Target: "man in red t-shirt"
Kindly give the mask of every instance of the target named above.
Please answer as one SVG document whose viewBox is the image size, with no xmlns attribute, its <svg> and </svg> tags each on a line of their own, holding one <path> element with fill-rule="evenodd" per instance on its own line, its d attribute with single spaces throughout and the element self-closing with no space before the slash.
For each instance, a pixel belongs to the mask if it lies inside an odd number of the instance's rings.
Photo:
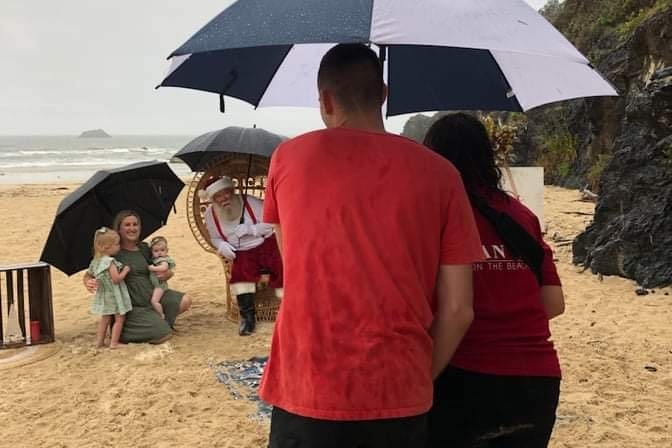
<svg viewBox="0 0 672 448">
<path fill-rule="evenodd" d="M 260 389 L 260 397 L 274 406 L 271 424 L 270 447 L 419 447 L 424 443 L 427 413 L 432 403 L 432 380 L 445 367 L 472 319 L 472 263 L 484 258 L 471 209 L 459 176 L 451 164 L 415 142 L 385 132 L 381 110 L 386 94 L 381 66 L 374 52 L 361 44 L 336 45 L 323 57 L 318 74 L 321 113 L 327 129 L 305 134 L 282 144 L 272 156 L 264 207 L 264 222 L 274 223 L 284 263 L 284 297 L 273 336 L 271 353 Z"/>
</svg>

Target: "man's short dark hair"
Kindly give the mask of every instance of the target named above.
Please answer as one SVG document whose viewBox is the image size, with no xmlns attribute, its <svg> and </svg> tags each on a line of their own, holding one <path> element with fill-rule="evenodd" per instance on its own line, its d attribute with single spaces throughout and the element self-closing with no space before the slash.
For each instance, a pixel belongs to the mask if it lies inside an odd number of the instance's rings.
<svg viewBox="0 0 672 448">
<path fill-rule="evenodd" d="M 346 112 L 350 112 L 362 109 L 367 110 L 380 107 L 383 93 L 383 73 L 382 66 L 375 52 L 363 44 L 339 44 L 330 49 L 322 58 L 318 73 L 318 90 L 326 89 L 330 91 L 342 109 Z"/>
</svg>

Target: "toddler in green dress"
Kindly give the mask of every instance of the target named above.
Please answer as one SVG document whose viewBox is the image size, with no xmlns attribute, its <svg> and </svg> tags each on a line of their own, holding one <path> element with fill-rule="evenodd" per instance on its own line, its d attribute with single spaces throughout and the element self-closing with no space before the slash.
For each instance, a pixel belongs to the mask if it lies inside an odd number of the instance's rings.
<svg viewBox="0 0 672 448">
<path fill-rule="evenodd" d="M 175 262 L 168 254 L 168 247 L 166 238 L 159 236 L 155 236 L 150 242 L 150 247 L 152 255 L 152 265 L 149 265 L 150 275 L 150 279 L 154 288 L 151 299 L 151 306 L 160 314 L 162 318 L 165 318 L 162 306 L 160 302 L 164 292 L 168 287 L 167 281 L 160 280 L 155 274 L 161 272 L 171 271 L 175 269 Z"/>
<path fill-rule="evenodd" d="M 120 238 L 117 232 L 104 226 L 94 233 L 94 257 L 87 271 L 90 276 L 96 279 L 98 284 L 91 308 L 92 313 L 102 315 L 98 328 L 96 342 L 97 347 L 103 347 L 107 330 L 114 316 L 111 333 L 110 348 L 114 349 L 123 346 L 119 341 L 124 322 L 125 316 L 132 308 L 131 301 L 124 279 L 130 270 L 129 266 L 124 266 L 113 258 L 120 250 Z"/>
</svg>

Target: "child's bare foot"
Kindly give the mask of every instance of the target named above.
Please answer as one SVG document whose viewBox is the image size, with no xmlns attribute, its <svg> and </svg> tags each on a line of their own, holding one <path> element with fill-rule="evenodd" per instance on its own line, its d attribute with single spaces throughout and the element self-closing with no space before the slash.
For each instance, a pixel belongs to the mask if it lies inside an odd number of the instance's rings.
<svg viewBox="0 0 672 448">
<path fill-rule="evenodd" d="M 111 349 L 115 349 L 124 348 L 127 344 L 119 342 L 119 343 L 114 344 L 110 344 L 109 348 Z"/>
<path fill-rule="evenodd" d="M 99 349 L 104 348 L 107 346 L 103 343 L 96 343 L 95 346 L 95 348 Z"/>
</svg>

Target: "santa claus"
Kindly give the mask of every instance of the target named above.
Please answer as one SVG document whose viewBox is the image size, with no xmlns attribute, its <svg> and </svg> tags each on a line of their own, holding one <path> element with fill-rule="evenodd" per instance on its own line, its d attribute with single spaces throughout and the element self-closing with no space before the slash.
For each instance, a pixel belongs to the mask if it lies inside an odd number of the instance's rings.
<svg viewBox="0 0 672 448">
<path fill-rule="evenodd" d="M 202 201 L 211 201 L 205 213 L 205 220 L 212 244 L 220 255 L 233 262 L 230 283 L 230 291 L 236 298 L 240 314 L 239 335 L 250 335 L 255 330 L 256 322 L 254 299 L 257 284 L 262 278 L 270 280 L 268 285 L 275 289 L 275 293 L 278 298 L 282 298 L 282 262 L 271 224 L 261 222 L 263 211 L 263 202 L 255 197 L 242 194 L 235 194 L 233 181 L 230 177 L 224 176 L 208 185 L 206 189 L 199 192 Z"/>
</svg>

